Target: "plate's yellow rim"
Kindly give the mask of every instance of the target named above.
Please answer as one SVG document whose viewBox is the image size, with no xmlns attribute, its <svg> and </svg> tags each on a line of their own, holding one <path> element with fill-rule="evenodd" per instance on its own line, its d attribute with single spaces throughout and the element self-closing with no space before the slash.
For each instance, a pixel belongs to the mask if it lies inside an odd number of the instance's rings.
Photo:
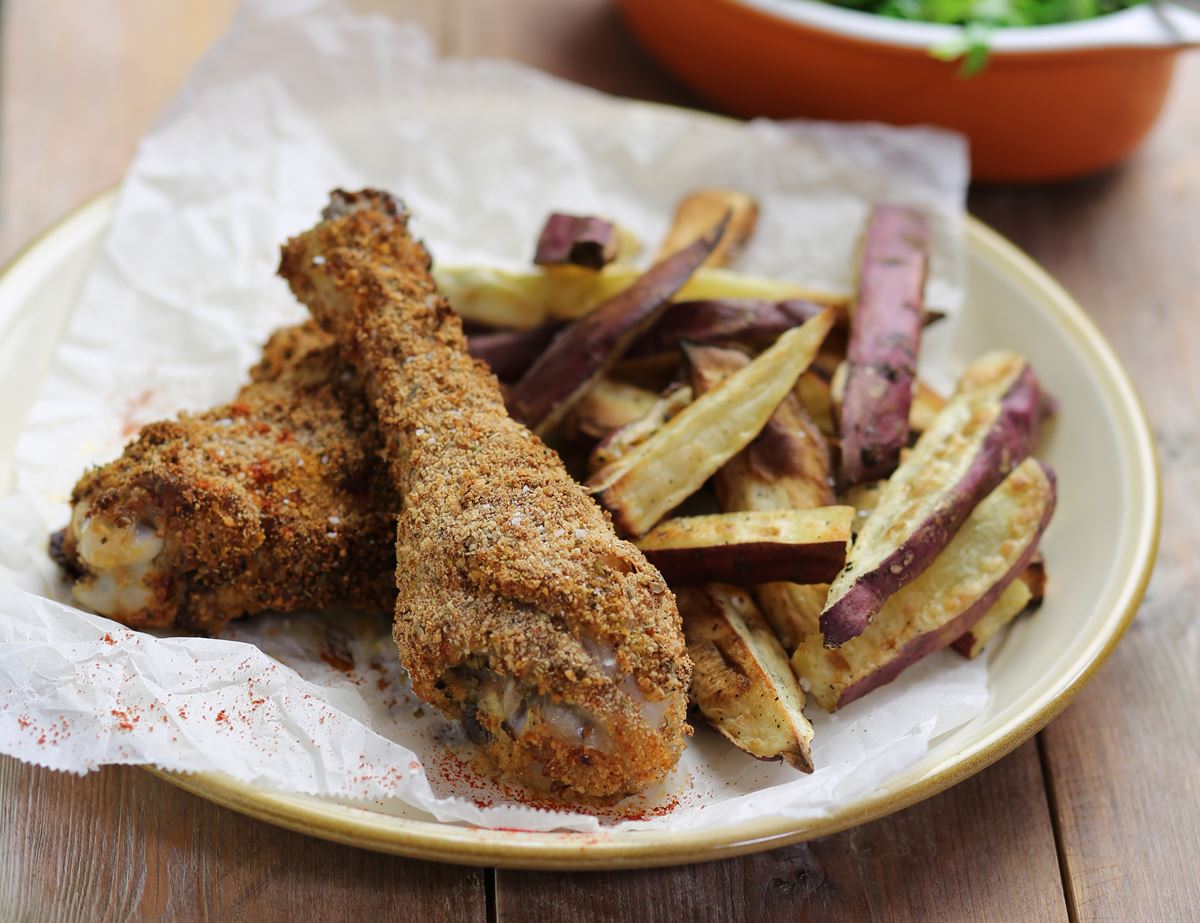
<svg viewBox="0 0 1200 923">
<path fill-rule="evenodd" d="M 1154 568 L 1161 523 L 1161 489 L 1156 449 L 1140 399 L 1115 353 L 1081 307 L 1035 262 L 981 221 L 966 217 L 966 245 L 1009 274 L 1026 280 L 1072 340 L 1094 362 L 1112 409 L 1119 442 L 1130 448 L 1131 484 L 1129 520 L 1136 533 L 1130 548 L 1128 575 L 1097 638 L 1098 647 L 1004 727 L 971 745 L 953 760 L 904 788 L 879 792 L 820 818 L 800 822 L 784 819 L 763 819 L 713 830 L 672 832 L 644 831 L 621 834 L 543 833 L 488 829 L 396 817 L 305 796 L 269 792 L 216 773 L 186 774 L 145 767 L 153 774 L 188 791 L 255 818 L 327 840 L 410 857 L 464 864 L 524 868 L 593 870 L 661 866 L 722 859 L 836 833 L 902 809 L 942 791 L 995 762 L 1037 733 L 1067 706 L 1108 657 L 1134 617 Z M 57 221 L 24 247 L 0 272 L 0 288 L 19 267 L 52 258 L 55 242 L 82 224 L 107 223 L 115 206 L 116 192 L 110 189 Z"/>
</svg>

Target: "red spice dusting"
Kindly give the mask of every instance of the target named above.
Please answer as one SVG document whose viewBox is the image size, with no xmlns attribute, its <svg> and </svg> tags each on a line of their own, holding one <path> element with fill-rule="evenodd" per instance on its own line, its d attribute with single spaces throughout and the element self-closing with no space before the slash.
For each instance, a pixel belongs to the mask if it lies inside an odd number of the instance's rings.
<svg viewBox="0 0 1200 923">
<path fill-rule="evenodd" d="M 107 632 L 103 635 L 102 641 L 110 646 L 116 643 L 111 634 Z"/>
<path fill-rule="evenodd" d="M 252 462 L 249 466 L 249 473 L 251 478 L 258 487 L 266 486 L 276 479 L 276 473 L 272 469 L 271 463 L 264 459 L 259 459 Z"/>
<path fill-rule="evenodd" d="M 118 719 L 116 725 L 120 730 L 131 731 L 134 729 L 134 723 L 137 719 L 135 718 L 131 720 L 127 712 L 122 710 L 114 709 L 110 713 Z"/>
<path fill-rule="evenodd" d="M 331 667 L 345 673 L 349 673 L 353 671 L 355 666 L 353 660 L 348 660 L 340 658 L 336 653 L 327 649 L 322 649 L 319 656 L 321 660 Z"/>
<path fill-rule="evenodd" d="M 127 401 L 120 416 L 121 424 L 121 438 L 130 438 L 139 432 L 143 424 L 139 419 L 148 408 L 153 396 L 153 390 L 145 389 Z"/>
<path fill-rule="evenodd" d="M 17 719 L 19 727 L 23 730 L 29 728 L 32 723 L 27 717 L 22 716 Z"/>
<path fill-rule="evenodd" d="M 382 677 L 376 681 L 376 685 L 379 690 L 384 690 L 389 686 L 387 679 Z"/>
<path fill-rule="evenodd" d="M 226 710 L 222 709 L 217 713 L 215 720 L 219 722 L 228 722 L 228 716 Z"/>
<path fill-rule="evenodd" d="M 43 732 L 36 741 L 38 745 L 44 745 L 46 741 L 46 736 Z"/>
</svg>

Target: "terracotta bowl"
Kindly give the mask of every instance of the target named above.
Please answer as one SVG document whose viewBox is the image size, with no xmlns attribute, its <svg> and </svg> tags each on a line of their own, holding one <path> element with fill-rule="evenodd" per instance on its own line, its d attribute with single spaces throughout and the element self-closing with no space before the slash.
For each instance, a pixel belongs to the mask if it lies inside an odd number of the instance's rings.
<svg viewBox="0 0 1200 923">
<path fill-rule="evenodd" d="M 716 106 L 741 116 L 798 117 L 939 125 L 964 133 L 971 143 L 974 179 L 990 181 L 1045 181 L 1079 176 L 1111 166 L 1125 158 L 1145 136 L 1161 110 L 1179 50 L 1200 44 L 1200 14 L 1174 6 L 1141 6 L 1085 22 L 996 31 L 987 68 L 972 77 L 962 77 L 960 64 L 935 59 L 929 49 L 947 44 L 961 34 L 957 27 L 894 20 L 810 0 L 616 0 L 635 36 L 676 76 Z"/>
</svg>

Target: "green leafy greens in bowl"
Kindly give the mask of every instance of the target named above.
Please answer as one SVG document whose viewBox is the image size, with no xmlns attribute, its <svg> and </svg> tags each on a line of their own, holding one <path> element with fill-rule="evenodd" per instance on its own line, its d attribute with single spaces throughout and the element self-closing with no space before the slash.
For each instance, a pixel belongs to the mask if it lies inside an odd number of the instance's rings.
<svg viewBox="0 0 1200 923">
<path fill-rule="evenodd" d="M 932 49 L 935 55 L 948 60 L 963 59 L 963 74 L 977 73 L 987 61 L 989 36 L 998 28 L 1029 27 L 1065 23 L 1091 19 L 1138 5 L 1145 0 L 825 0 L 835 5 L 891 18 L 960 26 L 964 28 L 960 38 Z"/>
</svg>

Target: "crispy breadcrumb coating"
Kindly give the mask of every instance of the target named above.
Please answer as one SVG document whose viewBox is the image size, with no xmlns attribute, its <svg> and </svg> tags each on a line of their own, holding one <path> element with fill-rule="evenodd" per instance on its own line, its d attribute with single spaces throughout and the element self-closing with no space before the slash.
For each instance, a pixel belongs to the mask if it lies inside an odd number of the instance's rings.
<svg viewBox="0 0 1200 923">
<path fill-rule="evenodd" d="M 274 333 L 248 383 L 228 406 L 147 425 L 119 459 L 85 474 L 73 490 L 71 524 L 54 543 L 56 556 L 74 576 L 73 594 L 81 603 L 133 627 L 172 628 L 215 635 L 232 618 L 267 610 L 285 610 L 339 604 L 382 611 L 392 608 L 394 515 L 400 503 L 378 455 L 383 445 L 354 367 L 341 359 L 330 338 L 310 322 Z"/>
<path fill-rule="evenodd" d="M 394 636 L 416 693 L 458 719 L 500 768 L 532 784 L 598 798 L 611 798 L 644 789 L 665 775 L 683 750 L 689 663 L 673 595 L 634 545 L 617 538 L 607 516 L 567 473 L 557 455 L 506 413 L 498 383 L 485 365 L 469 357 L 459 319 L 433 286 L 426 249 L 408 234 L 404 209 L 388 195 L 370 191 L 356 194 L 336 193 L 322 223 L 284 246 L 280 273 L 359 369 L 379 420 L 392 478 L 404 500 L 398 521 L 396 575 L 398 592 Z"/>
</svg>

